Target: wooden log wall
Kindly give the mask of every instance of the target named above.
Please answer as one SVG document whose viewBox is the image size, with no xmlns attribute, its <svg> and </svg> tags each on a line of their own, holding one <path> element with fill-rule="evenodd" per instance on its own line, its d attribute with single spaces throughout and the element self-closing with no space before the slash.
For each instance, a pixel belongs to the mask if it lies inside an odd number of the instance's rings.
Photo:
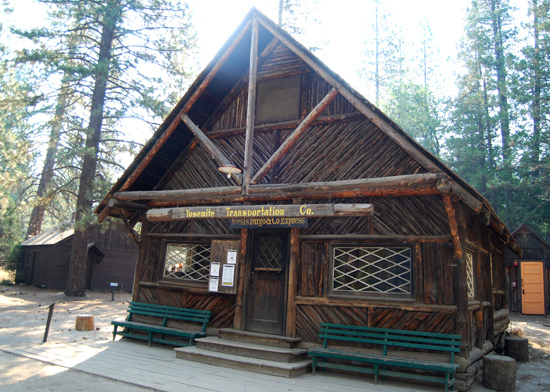
<svg viewBox="0 0 550 392">
<path fill-rule="evenodd" d="M 296 330 L 297 336 L 301 337 L 306 342 L 320 342 L 318 338 L 320 326 L 322 322 L 330 322 L 354 325 L 368 325 L 368 318 L 367 314 L 368 310 L 366 308 L 335 306 L 320 306 L 298 305 L 296 319 Z"/>
<path fill-rule="evenodd" d="M 139 302 L 158 304 L 166 306 L 172 306 L 196 309 L 205 310 L 210 310 L 212 313 L 212 318 L 208 325 L 209 328 L 228 328 L 233 327 L 234 314 L 235 308 L 235 297 L 228 295 L 220 295 L 210 294 L 206 292 L 203 294 L 191 293 L 181 290 L 171 290 L 148 287 L 143 287 L 140 291 Z"/>
<path fill-rule="evenodd" d="M 324 199 L 307 201 L 311 203 L 369 203 L 374 205 L 374 218 L 329 218 L 311 219 L 308 227 L 302 230 L 302 234 L 307 235 L 340 234 L 363 234 L 386 235 L 449 235 L 449 231 L 445 213 L 440 196 L 411 196 L 407 197 L 380 197 L 366 198 L 334 199 L 328 200 Z"/>
</svg>

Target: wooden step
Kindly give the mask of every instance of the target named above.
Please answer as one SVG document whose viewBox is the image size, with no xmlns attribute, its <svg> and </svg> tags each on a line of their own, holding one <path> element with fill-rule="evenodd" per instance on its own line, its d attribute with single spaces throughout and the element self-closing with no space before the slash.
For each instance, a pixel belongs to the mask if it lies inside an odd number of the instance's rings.
<svg viewBox="0 0 550 392">
<path fill-rule="evenodd" d="M 307 359 L 307 349 L 279 347 L 261 345 L 245 342 L 232 340 L 222 339 L 214 336 L 196 339 L 197 348 L 212 351 L 244 356 L 250 358 L 255 358 L 288 363 L 301 361 Z"/>
<path fill-rule="evenodd" d="M 175 348 L 177 358 L 192 361 L 219 366 L 275 376 L 293 378 L 311 371 L 311 360 L 304 360 L 296 362 L 288 363 L 279 362 L 255 358 L 249 358 L 242 356 L 213 351 L 203 350 L 195 346 L 182 347 Z"/>
<path fill-rule="evenodd" d="M 237 341 L 267 346 L 287 348 L 293 349 L 297 347 L 301 339 L 255 332 L 243 331 L 232 329 L 221 329 L 218 336 L 222 339 Z"/>
</svg>

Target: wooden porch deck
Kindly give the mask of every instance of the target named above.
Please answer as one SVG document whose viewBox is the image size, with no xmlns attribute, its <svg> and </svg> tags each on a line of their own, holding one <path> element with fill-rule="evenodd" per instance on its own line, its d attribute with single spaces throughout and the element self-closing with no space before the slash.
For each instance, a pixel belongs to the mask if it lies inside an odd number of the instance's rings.
<svg viewBox="0 0 550 392">
<path fill-rule="evenodd" d="M 226 392 L 258 391 L 273 392 L 287 391 L 300 392 L 322 392 L 345 391 L 370 392 L 440 391 L 441 389 L 412 385 L 406 382 L 382 382 L 377 385 L 370 379 L 321 372 L 315 375 L 308 374 L 295 378 L 284 378 L 236 370 L 178 359 L 171 348 L 156 346 L 150 347 L 140 342 L 118 341 L 100 341 L 65 344 L 55 344 L 49 343 L 25 347 L 0 347 L 0 350 L 50 364 L 99 376 L 133 385 L 169 392 L 221 391 Z"/>
</svg>

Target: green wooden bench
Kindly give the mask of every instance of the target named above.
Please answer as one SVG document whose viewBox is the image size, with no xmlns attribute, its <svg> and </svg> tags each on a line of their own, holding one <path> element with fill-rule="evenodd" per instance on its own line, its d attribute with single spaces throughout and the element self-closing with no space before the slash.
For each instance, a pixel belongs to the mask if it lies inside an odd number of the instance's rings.
<svg viewBox="0 0 550 392">
<path fill-rule="evenodd" d="M 127 310 L 129 314 L 125 321 L 113 321 L 110 323 L 114 326 L 113 335 L 113 341 L 117 334 L 129 338 L 147 340 L 150 347 L 153 342 L 180 346 L 191 345 L 195 345 L 195 338 L 206 337 L 206 328 L 210 318 L 210 311 L 173 307 L 135 302 L 130 302 L 129 306 Z M 187 330 L 166 326 L 170 320 L 179 321 L 186 323 L 190 323 L 197 324 L 197 330 Z M 131 321 L 134 315 L 146 316 L 147 322 L 137 321 Z M 171 340 L 174 337 L 178 337 L 188 339 L 188 345 L 181 341 Z M 146 334 L 135 333 L 138 331 L 146 332 Z M 118 327 L 124 328 L 124 330 L 118 330 Z"/>
<path fill-rule="evenodd" d="M 379 375 L 385 377 L 390 376 L 414 379 L 445 384 L 445 391 L 453 390 L 455 381 L 455 372 L 458 365 L 454 363 L 454 354 L 460 352 L 461 339 L 460 335 L 410 331 L 326 323 L 322 323 L 319 336 L 323 341 L 323 348 L 310 349 L 308 353 L 312 358 L 312 370 L 314 375 L 317 367 L 326 368 L 332 368 L 373 374 L 377 384 Z M 450 359 L 448 363 L 421 359 L 418 357 L 413 359 L 397 356 L 394 350 L 389 356 L 388 348 L 402 348 L 432 352 L 450 353 Z M 329 341 L 333 344 L 344 342 L 360 344 L 367 344 L 382 349 L 380 354 L 353 351 L 354 347 L 333 349 L 328 348 Z M 409 373 L 398 369 L 399 368 L 409 369 Z M 429 371 L 433 374 L 422 374 L 422 371 Z M 347 361 L 355 362 L 348 365 Z M 373 366 L 364 366 L 366 363 Z M 438 372 L 443 374 L 438 376 Z"/>
</svg>

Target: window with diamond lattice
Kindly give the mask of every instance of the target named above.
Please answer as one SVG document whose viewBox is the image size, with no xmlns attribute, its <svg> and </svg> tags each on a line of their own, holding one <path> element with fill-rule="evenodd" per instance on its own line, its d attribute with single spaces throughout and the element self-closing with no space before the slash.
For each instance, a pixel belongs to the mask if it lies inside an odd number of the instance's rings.
<svg viewBox="0 0 550 392">
<path fill-rule="evenodd" d="M 368 247 L 334 246 L 333 251 L 333 278 L 332 287 L 334 293 L 357 293 L 372 294 L 376 293 L 406 295 L 411 296 L 411 249 L 407 247 Z"/>
<path fill-rule="evenodd" d="M 208 281 L 209 277 L 210 259 L 211 247 L 206 245 L 175 243 L 168 243 L 166 247 L 166 252 L 164 274 L 164 278 L 173 278 L 181 280 Z"/>
<path fill-rule="evenodd" d="M 283 245 L 283 239 L 280 237 L 260 237 L 259 261 L 258 266 L 260 268 L 276 269 L 282 267 L 282 261 L 283 257 L 282 253 Z"/>
<path fill-rule="evenodd" d="M 470 253 L 466 253 L 466 266 L 467 288 L 468 298 L 474 298 L 475 296 L 474 274 L 473 261 L 473 255 Z"/>
</svg>

